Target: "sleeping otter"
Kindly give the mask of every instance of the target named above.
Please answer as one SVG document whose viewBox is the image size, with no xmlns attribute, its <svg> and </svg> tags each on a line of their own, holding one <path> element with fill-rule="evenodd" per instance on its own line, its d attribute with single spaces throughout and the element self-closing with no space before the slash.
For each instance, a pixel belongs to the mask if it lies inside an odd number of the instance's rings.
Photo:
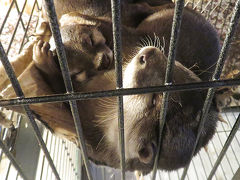
<svg viewBox="0 0 240 180">
<path fill-rule="evenodd" d="M 67 0 L 54 0 L 54 2 L 56 13 L 59 20 L 64 14 L 66 14 L 72 12 L 78 12 L 84 15 L 86 15 L 94 17 L 102 17 L 106 18 L 110 20 L 111 18 L 111 0 L 71 0 L 65 1 Z M 135 27 L 144 19 L 151 14 L 157 11 L 160 7 L 164 9 L 169 5 L 166 4 L 172 4 L 174 3 L 170 0 L 122 0 L 120 3 L 122 11 L 121 12 L 121 16 L 122 24 L 131 27 Z M 47 20 L 46 12 L 46 8 L 45 1 L 43 1 L 43 17 Z M 164 6 L 162 5 L 168 5 L 166 6 L 162 7 Z"/>
<path fill-rule="evenodd" d="M 113 66 L 113 57 L 112 50 L 106 45 L 106 41 L 101 32 L 98 31 L 96 27 L 91 25 L 71 24 L 64 24 L 60 29 L 65 50 L 71 77 L 74 80 L 81 82 L 85 81 L 93 76 L 103 72 L 103 70 L 111 69 Z M 38 68 L 41 69 L 42 74 L 45 79 L 51 86 L 53 90 L 57 93 L 64 93 L 65 90 L 61 74 L 59 71 L 59 67 L 58 58 L 56 54 L 56 50 L 50 51 L 50 45 L 51 44 L 52 48 L 55 47 L 53 43 L 50 38 L 50 44 L 48 42 L 44 42 L 40 40 L 36 43 L 34 47 L 33 60 Z M 49 71 L 52 74 L 48 74 Z M 50 60 L 54 59 L 54 61 Z"/>
<path fill-rule="evenodd" d="M 164 80 L 170 35 L 174 8 L 160 11 L 150 16 L 140 24 L 136 30 L 122 26 L 122 31 L 124 66 L 124 75 L 123 82 L 124 88 L 155 86 L 163 84 Z M 202 80 L 207 80 L 211 77 L 213 68 L 218 57 L 220 48 L 217 34 L 210 24 L 199 14 L 186 8 L 184 9 L 182 23 L 177 51 L 173 77 L 173 83 L 177 84 L 181 83 L 198 82 Z M 190 160 L 190 156 L 195 140 L 201 111 L 205 97 L 207 91 L 200 91 L 180 92 L 170 93 L 169 104 L 163 136 L 162 147 L 158 167 L 167 170 L 173 170 L 185 166 Z M 151 172 L 156 151 L 156 146 L 158 131 L 158 116 L 160 109 L 162 97 L 162 93 L 140 95 L 124 96 L 125 140 L 127 170 L 139 170 L 145 173 Z M 80 116 L 83 126 L 83 131 L 86 141 L 89 158 L 97 163 L 119 168 L 119 157 L 117 115 L 117 97 L 85 100 L 78 102 Z M 115 74 L 113 70 L 108 70 L 103 73 L 93 76 L 82 83 L 73 80 L 74 87 L 76 91 L 86 92 L 115 89 Z M 106 39 L 106 44 L 112 49 L 111 22 L 102 18 L 96 18 L 82 15 L 78 13 L 68 13 L 64 18 L 74 19 L 74 23 L 91 22 L 103 35 Z M 216 123 L 219 119 L 215 103 L 211 107 L 197 148 L 195 154 L 199 151 L 201 147 L 205 146 L 212 137 L 215 131 Z M 143 42 L 141 47 L 137 45 L 141 39 Z M 166 43 L 165 48 L 163 48 L 163 41 Z M 151 38 L 145 38 L 147 34 Z M 135 53 L 133 58 L 129 57 Z M 196 32 L 198 32 L 198 37 L 196 37 Z"/>
</svg>

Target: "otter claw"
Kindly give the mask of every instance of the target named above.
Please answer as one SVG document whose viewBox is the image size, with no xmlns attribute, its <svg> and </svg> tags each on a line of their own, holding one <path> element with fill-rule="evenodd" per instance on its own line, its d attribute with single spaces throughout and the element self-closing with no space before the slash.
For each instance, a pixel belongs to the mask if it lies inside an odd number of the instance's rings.
<svg viewBox="0 0 240 180">
<path fill-rule="evenodd" d="M 219 121 L 226 124 L 227 126 L 228 124 L 228 122 L 226 120 L 225 121 L 221 115 L 218 115 L 219 119 Z"/>
<path fill-rule="evenodd" d="M 144 180 L 143 174 L 139 171 L 134 171 L 134 172 L 136 179 L 137 180 Z"/>
</svg>

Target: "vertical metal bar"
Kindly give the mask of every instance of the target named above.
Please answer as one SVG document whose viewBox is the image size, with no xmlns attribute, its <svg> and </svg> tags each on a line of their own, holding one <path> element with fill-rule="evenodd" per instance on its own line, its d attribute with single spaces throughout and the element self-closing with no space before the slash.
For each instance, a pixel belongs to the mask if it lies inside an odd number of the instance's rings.
<svg viewBox="0 0 240 180">
<path fill-rule="evenodd" d="M 1 136 L 2 140 L 4 140 L 4 135 L 7 130 L 6 128 L 3 128 L 2 134 L 2 138 Z M 2 160 L 3 152 L 1 149 L 0 158 L 0 162 Z"/>
<path fill-rule="evenodd" d="M 229 29 L 223 44 L 216 67 L 214 73 L 212 77 L 212 81 L 217 80 L 220 78 L 221 73 L 227 54 L 228 51 L 230 47 L 230 44 L 233 38 L 233 36 L 236 30 L 240 15 L 240 0 L 238 0 L 236 4 L 234 9 L 234 13 L 231 19 L 231 21 Z M 212 101 L 215 91 L 215 89 L 213 88 L 209 88 L 206 99 L 204 103 L 203 109 L 202 111 L 201 118 L 198 129 L 198 132 L 194 146 L 191 156 L 191 158 L 193 157 L 198 141 L 199 140 L 202 129 L 205 123 L 206 118 Z M 188 168 L 190 164 L 190 162 L 184 169 L 181 179 L 184 180 L 185 177 L 187 173 Z"/>
<path fill-rule="evenodd" d="M 21 167 L 16 161 L 12 154 L 11 154 L 6 146 L 0 138 L 0 147 L 5 154 L 11 162 L 12 164 L 24 180 L 27 180 L 28 179 L 22 170 Z"/>
<path fill-rule="evenodd" d="M 122 58 L 121 51 L 122 53 L 121 30 L 121 0 L 111 0 L 112 20 L 113 35 L 114 49 L 115 70 L 117 79 L 116 80 L 116 88 L 121 90 L 122 86 Z M 124 130 L 124 119 L 123 100 L 123 96 L 118 96 L 118 119 L 119 137 L 120 157 L 121 176 L 122 180 L 125 180 L 125 151 Z"/>
<path fill-rule="evenodd" d="M 63 178 L 64 173 L 63 175 L 63 167 L 64 163 L 63 163 L 64 149 L 64 145 L 63 144 L 64 142 L 61 138 L 60 142 L 61 144 L 60 151 L 61 149 L 59 159 L 60 160 L 58 164 L 59 164 L 59 171 L 61 174 Z"/>
<path fill-rule="evenodd" d="M 9 161 L 7 172 L 5 179 L 6 180 L 8 179 L 9 174 L 11 166 L 11 161 Z"/>
<path fill-rule="evenodd" d="M 240 178 L 240 166 L 234 175 L 232 179 L 233 180 L 239 180 Z"/>
<path fill-rule="evenodd" d="M 34 117 L 28 105 L 24 105 L 23 107 L 26 113 L 30 123 L 32 126 L 34 130 L 34 133 L 43 151 L 46 156 L 53 171 L 57 179 L 60 179 L 52 160 L 44 142 L 41 136 L 41 134 L 37 125 L 34 119 Z M 18 81 L 11 65 L 2 46 L 1 41 L 0 44 L 0 58 L 3 65 L 5 69 L 12 84 L 14 90 L 16 94 L 19 98 L 24 98 L 24 95 L 22 90 Z"/>
<path fill-rule="evenodd" d="M 214 143 L 212 142 L 211 141 L 214 151 L 215 154 L 218 155 L 217 149 Z M 224 169 L 220 163 L 221 170 L 223 175 L 225 179 L 227 179 L 226 175 L 224 171 Z M 209 153 L 207 151 L 207 155 L 209 159 L 211 164 L 211 169 L 213 166 L 213 164 L 210 157 Z M 206 177 L 207 177 L 207 176 L 206 175 Z"/>
<path fill-rule="evenodd" d="M 164 85 L 168 85 L 172 83 L 172 77 L 175 60 L 176 51 L 181 23 L 182 17 L 182 13 L 184 6 L 184 0 L 177 0 L 175 7 L 173 21 L 171 35 L 169 50 L 167 66 L 166 71 L 165 80 Z M 159 159 L 161 148 L 162 134 L 166 118 L 167 108 L 168 104 L 169 92 L 163 92 L 163 98 L 161 106 L 159 121 L 159 131 L 157 152 L 154 163 L 152 180 L 155 180 L 156 176 L 156 173 Z"/>
<path fill-rule="evenodd" d="M 233 174 L 234 174 L 233 168 L 231 163 L 229 159 L 227 153 L 226 155 L 226 159 Z M 217 136 L 222 147 L 224 146 L 222 140 L 222 139 L 219 134 L 218 132 L 217 135 Z M 222 127 L 224 132 L 223 132 L 226 136 L 227 138 L 228 136 L 223 125 L 222 124 L 221 122 Z M 236 160 L 237 158 L 232 147 L 232 146 L 229 147 L 232 149 L 234 157 L 235 157 Z"/>
<path fill-rule="evenodd" d="M 228 138 L 225 143 L 223 148 L 222 149 L 221 153 L 219 154 L 218 158 L 215 163 L 214 166 L 211 171 L 208 177 L 208 180 L 211 180 L 217 169 L 223 158 L 226 153 L 227 150 L 231 143 L 239 128 L 240 124 L 240 113 L 229 135 Z"/>
<path fill-rule="evenodd" d="M 58 171 L 60 171 L 60 165 L 59 161 L 60 157 L 59 153 L 60 151 L 60 143 L 61 143 L 59 138 L 57 136 L 56 138 L 56 145 L 57 153 L 54 153 L 57 158 L 56 159 L 56 163 Z"/>
<path fill-rule="evenodd" d="M 43 158 L 42 165 L 41 169 L 40 180 L 42 180 L 43 176 L 43 171 L 45 163 L 45 156 L 43 153 L 43 157 L 41 158 Z M 45 142 L 47 145 L 48 139 L 49 131 L 46 130 L 45 133 L 46 131 L 46 138 Z"/>
<path fill-rule="evenodd" d="M 16 180 L 18 180 L 19 175 L 18 171 L 17 173 Z"/>
<path fill-rule="evenodd" d="M 53 0 L 45 0 L 45 2 L 47 10 L 47 14 L 49 18 L 50 26 L 54 39 L 56 46 L 56 50 L 58 57 L 59 62 L 65 85 L 67 93 L 71 93 L 73 92 L 73 88 L 70 75 L 66 56 L 60 32 L 54 5 Z M 87 174 L 89 180 L 92 180 L 92 176 L 91 176 L 89 167 L 89 162 L 86 149 L 82 127 L 79 115 L 78 106 L 77 108 L 77 103 L 74 99 L 74 101 L 69 101 L 70 106 L 74 121 L 80 146 L 80 150 L 81 150 L 86 168 Z"/>
<path fill-rule="evenodd" d="M 46 143 L 48 147 L 48 148 L 50 155 L 52 151 L 51 146 L 52 148 L 52 138 L 53 136 L 51 132 L 49 132 L 50 136 L 48 138 L 48 144 Z M 46 174 L 46 178 L 48 178 L 49 174 L 49 163 L 47 166 Z M 53 157 L 53 156 L 52 155 L 52 157 Z M 51 172 L 50 171 L 50 173 L 51 173 Z"/>
</svg>

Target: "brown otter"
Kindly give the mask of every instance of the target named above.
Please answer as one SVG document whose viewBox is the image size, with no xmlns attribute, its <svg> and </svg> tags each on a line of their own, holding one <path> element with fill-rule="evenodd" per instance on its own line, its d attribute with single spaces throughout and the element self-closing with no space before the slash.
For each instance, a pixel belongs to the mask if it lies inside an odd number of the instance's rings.
<svg viewBox="0 0 240 180">
<path fill-rule="evenodd" d="M 67 0 L 54 0 L 54 3 L 58 19 L 59 19 L 65 14 L 76 11 L 84 15 L 86 15 L 94 17 L 104 17 L 109 19 L 110 21 L 111 17 L 111 0 L 71 0 L 65 1 Z M 173 4 L 171 0 L 122 0 L 120 3 L 122 11 L 121 12 L 122 22 L 123 24 L 128 26 L 135 27 L 144 19 L 151 14 L 155 12 L 161 6 L 168 4 Z M 46 11 L 46 6 L 44 0 L 43 2 L 43 15 L 47 20 Z"/>
<path fill-rule="evenodd" d="M 71 77 L 77 81 L 81 82 L 105 70 L 112 68 L 113 62 L 113 55 L 111 49 L 106 45 L 105 41 L 106 41 L 101 32 L 99 32 L 95 26 L 89 25 L 74 24 L 70 23 L 71 24 L 65 24 L 60 28 L 63 42 L 65 49 L 67 59 Z M 64 85 L 62 80 L 56 81 L 56 79 L 61 79 L 62 77 L 59 71 L 58 59 L 55 50 L 49 51 L 51 45 L 47 42 L 43 42 L 41 39 L 34 47 L 33 60 L 35 61 L 35 65 L 40 69 L 47 82 L 50 83 L 56 93 L 61 93 L 65 92 Z M 51 70 L 52 74 L 46 74 Z M 54 58 L 54 62 L 50 60 Z M 53 46 L 55 45 L 52 43 L 50 44 Z"/>
<path fill-rule="evenodd" d="M 138 87 L 154 86 L 163 84 L 167 58 L 170 35 L 173 16 L 173 8 L 160 11 L 150 16 L 141 23 L 136 30 L 122 26 L 124 67 L 124 75 L 123 84 L 125 88 Z M 202 80 L 208 80 L 212 73 L 210 68 L 213 68 L 218 57 L 220 47 L 218 37 L 215 31 L 207 21 L 199 14 L 186 8 L 184 9 L 182 23 L 177 51 L 173 80 L 174 83 L 181 83 L 198 82 Z M 163 138 L 162 150 L 158 167 L 167 170 L 172 170 L 185 166 L 190 160 L 190 156 L 196 136 L 199 119 L 206 93 L 205 91 L 191 91 L 189 92 L 181 92 L 171 93 Z M 158 116 L 161 104 L 162 93 L 151 94 L 128 96 L 124 96 L 125 136 L 126 158 L 127 170 L 139 170 L 145 173 L 150 173 L 155 155 L 158 130 Z M 79 101 L 78 104 L 89 156 L 94 162 L 118 168 L 119 164 L 118 130 L 117 121 L 117 101 L 115 97 L 110 98 L 94 99 L 89 100 Z M 113 70 L 107 72 L 94 76 L 84 83 L 80 83 L 73 81 L 75 90 L 83 92 L 115 89 L 115 75 Z M 96 18 L 82 15 L 78 13 L 70 13 L 64 17 L 70 18 L 74 18 L 74 23 L 86 21 L 93 23 L 106 39 L 109 47 L 112 46 L 111 28 L 112 26 L 111 22 L 100 18 Z M 200 138 L 200 142 L 195 153 L 199 151 L 201 147 L 205 146 L 214 134 L 216 123 L 219 117 L 214 103 L 211 107 L 209 115 Z M 159 39 L 164 39 L 166 45 L 164 51 L 158 49 L 160 43 Z M 136 44 L 142 39 L 143 41 L 142 45 L 147 47 L 140 47 Z M 130 54 L 135 52 L 134 58 L 130 58 Z M 196 63 L 198 68 L 195 69 L 191 68 Z M 150 39 L 146 39 L 146 35 L 150 35 Z M 199 69 L 204 72 L 199 74 Z M 196 32 L 198 32 L 198 37 L 196 37 Z M 196 101 L 191 101 L 193 97 Z"/>
</svg>

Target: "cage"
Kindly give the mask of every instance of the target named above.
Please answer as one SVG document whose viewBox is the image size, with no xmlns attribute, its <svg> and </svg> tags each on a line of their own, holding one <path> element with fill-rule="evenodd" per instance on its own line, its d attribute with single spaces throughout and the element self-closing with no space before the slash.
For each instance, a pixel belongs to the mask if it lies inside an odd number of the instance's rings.
<svg viewBox="0 0 240 180">
<path fill-rule="evenodd" d="M 107 179 L 135 179 L 135 174 L 124 171 L 124 158 L 121 163 L 122 170 L 117 170 L 102 166 L 100 167 L 88 162 L 88 160 L 82 153 L 75 145 L 67 141 L 54 136 L 49 131 L 39 124 L 36 124 L 27 105 L 38 101 L 38 96 L 28 101 L 24 98 L 20 102 L 17 98 L 8 103 L 24 105 L 30 122 L 27 121 L 27 117 L 5 109 L 6 103 L 0 100 L 0 109 L 8 119 L 13 120 L 14 124 L 17 129 L 0 127 L 1 132 L 0 149 L 0 179 Z M 232 179 L 240 179 L 240 159 L 239 155 L 240 149 L 239 136 L 240 110 L 238 101 L 230 99 L 228 104 L 223 110 L 222 115 L 227 124 L 220 123 L 214 137 L 209 144 L 207 152 L 203 150 L 194 157 L 189 166 L 184 169 L 172 172 L 157 171 L 145 176 L 144 179 Z M 217 30 L 221 38 L 223 47 L 221 61 L 223 61 L 227 58 L 225 67 L 222 74 L 232 70 L 240 68 L 239 60 L 240 34 L 237 25 L 240 14 L 240 5 L 239 1 L 229 0 L 203 0 L 197 1 L 192 0 L 186 1 L 184 5 L 190 7 L 204 15 L 214 26 Z M 20 52 L 34 31 L 38 23 L 39 13 L 41 10 L 41 1 L 13 0 L 4 0 L 0 2 L 0 8 L 4 15 L 0 16 L 1 54 L 1 59 L 11 58 Z M 221 80 L 218 79 L 203 85 L 200 87 L 214 89 L 214 87 L 240 85 L 239 80 Z M 116 27 L 118 26 L 119 6 L 118 1 L 112 1 L 113 12 L 117 13 L 113 17 L 113 21 Z M 125 93 L 137 93 L 137 91 L 133 92 L 128 92 L 122 89 L 114 91 L 113 95 L 120 97 L 120 101 L 119 106 L 121 111 L 121 98 Z M 71 101 L 73 108 L 77 100 L 83 97 L 72 94 L 71 98 L 65 94 L 66 101 Z M 56 16 L 52 10 L 53 3 L 49 0 L 48 4 L 50 13 L 53 13 L 51 22 L 52 26 L 56 26 L 54 19 Z M 176 2 L 176 7 L 179 7 L 176 18 L 176 22 L 178 22 L 180 12 L 184 1 L 180 0 Z M 15 87 L 19 85 L 9 69 L 10 78 L 15 82 Z M 118 51 L 119 41 L 116 40 L 115 47 L 116 56 L 118 56 Z M 193 89 L 198 87 L 189 87 L 186 85 L 178 88 Z M 17 96 L 23 97 L 21 90 L 17 89 Z M 118 27 L 114 34 L 116 38 L 119 34 Z M 93 94 L 93 96 L 107 96 L 104 94 Z M 51 100 L 42 98 L 42 102 L 46 102 Z M 163 87 L 162 91 L 168 92 L 167 88 Z M 58 34 L 60 30 L 56 29 L 54 33 Z M 67 85 L 69 87 L 68 92 L 72 91 L 71 86 Z M 84 161 L 87 168 L 82 168 L 84 165 Z M 231 43 L 230 51 L 227 49 Z M 120 64 L 115 68 L 119 70 Z M 205 103 L 210 103 L 209 98 Z M 235 32 L 235 36 L 233 38 L 233 32 Z M 58 100 L 59 96 L 54 99 Z M 38 141 L 34 136 L 35 133 Z"/>
</svg>

